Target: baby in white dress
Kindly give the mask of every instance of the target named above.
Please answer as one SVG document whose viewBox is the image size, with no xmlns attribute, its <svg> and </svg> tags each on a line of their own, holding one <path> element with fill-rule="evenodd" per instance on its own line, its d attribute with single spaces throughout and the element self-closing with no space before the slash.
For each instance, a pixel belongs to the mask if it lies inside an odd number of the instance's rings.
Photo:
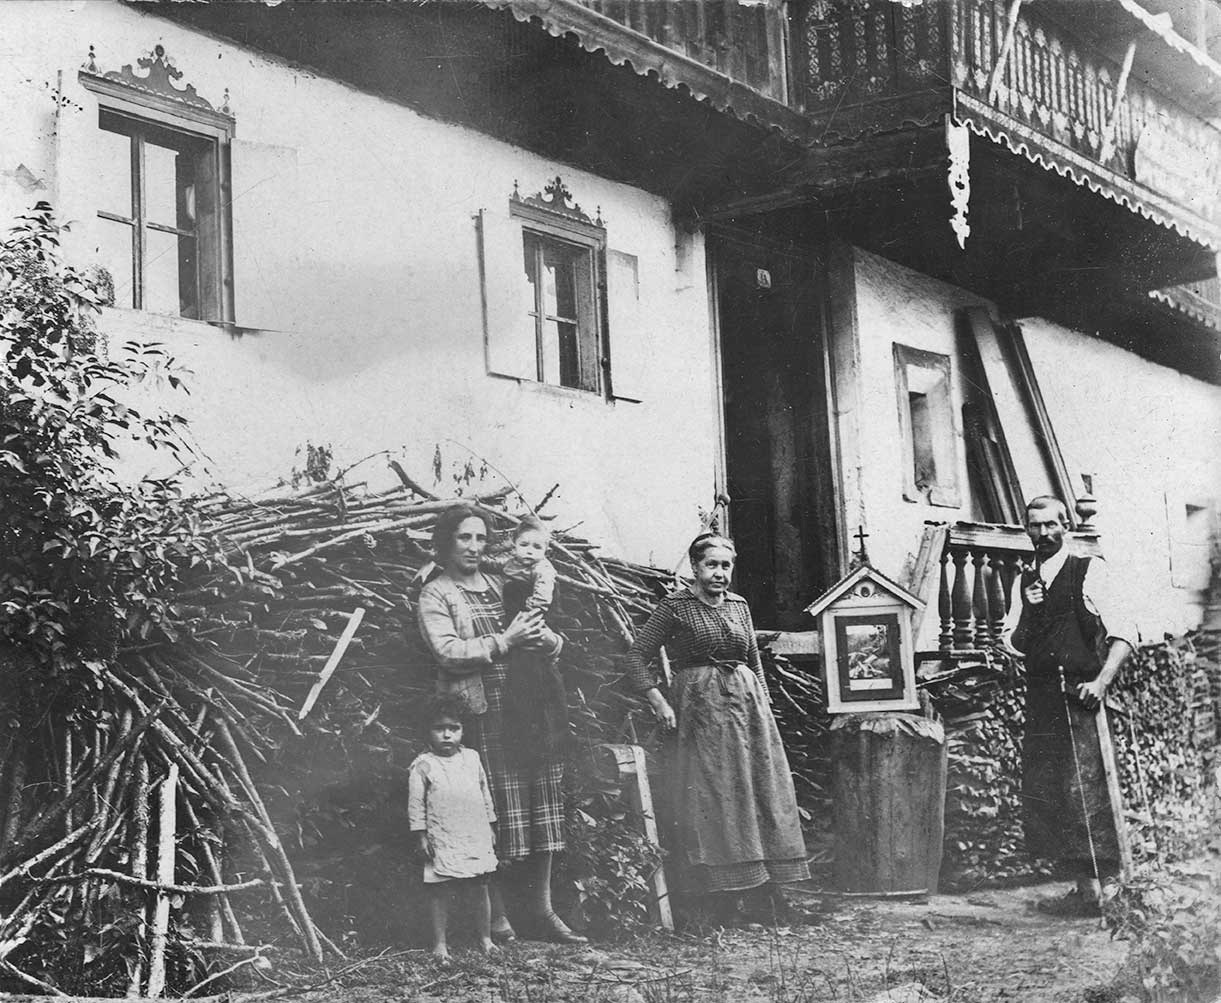
<svg viewBox="0 0 1221 1003">
<path fill-rule="evenodd" d="M 490 905 L 486 877 L 497 869 L 494 842 L 496 814 L 479 753 L 462 746 L 463 720 L 469 712 L 461 698 L 453 694 L 438 694 L 428 702 L 426 717 L 430 750 L 419 755 L 411 764 L 409 778 L 408 818 L 416 852 L 424 862 L 424 881 L 429 890 L 435 957 L 448 959 L 447 934 L 449 905 L 455 891 L 466 890 L 472 900 L 478 943 L 485 954 L 495 951 L 490 934 Z"/>
</svg>

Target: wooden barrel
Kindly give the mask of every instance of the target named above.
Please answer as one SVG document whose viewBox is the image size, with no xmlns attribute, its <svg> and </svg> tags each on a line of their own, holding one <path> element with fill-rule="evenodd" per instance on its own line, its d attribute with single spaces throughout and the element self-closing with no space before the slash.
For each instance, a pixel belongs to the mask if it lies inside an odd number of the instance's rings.
<svg viewBox="0 0 1221 1003">
<path fill-rule="evenodd" d="M 947 770 L 947 747 L 941 723 L 912 714 L 894 712 L 843 716 L 833 724 L 833 794 L 835 814 L 835 850 L 834 873 L 837 887 L 844 892 L 900 895 L 936 892 L 942 853 Z"/>
</svg>

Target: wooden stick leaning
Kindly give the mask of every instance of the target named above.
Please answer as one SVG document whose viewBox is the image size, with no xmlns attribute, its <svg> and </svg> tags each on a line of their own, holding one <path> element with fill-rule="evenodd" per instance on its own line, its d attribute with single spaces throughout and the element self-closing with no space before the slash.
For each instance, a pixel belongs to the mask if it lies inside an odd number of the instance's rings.
<svg viewBox="0 0 1221 1003">
<path fill-rule="evenodd" d="M 28 876 L 31 870 L 53 857 L 59 852 L 76 842 L 95 827 L 98 823 L 98 819 L 90 819 L 86 823 L 58 841 L 19 865 L 0 875 L 0 888 L 13 878 Z"/>
<path fill-rule="evenodd" d="M 158 847 L 157 862 L 157 882 L 165 887 L 173 884 L 174 875 L 178 763 L 171 763 L 167 775 L 160 786 L 159 795 Z M 149 971 L 146 992 L 149 997 L 157 998 L 164 993 L 166 982 L 166 953 L 171 893 L 163 890 L 157 893 L 154 906 L 149 954 Z"/>
<path fill-rule="evenodd" d="M 75 787 L 71 795 L 51 805 L 33 818 L 17 836 L 14 842 L 7 845 L 0 859 L 10 860 L 15 852 L 40 838 L 50 827 L 67 813 L 130 744 L 136 741 L 149 727 L 153 726 L 164 702 L 145 715 L 122 740 L 116 742 L 106 754 Z"/>
<path fill-rule="evenodd" d="M 1117 762 L 1109 725 L 1105 700 L 1102 700 L 1095 714 L 1095 719 L 1104 777 L 1108 794 L 1108 799 L 1116 832 L 1121 879 L 1126 882 L 1132 878 L 1133 858 L 1127 825 L 1122 806 L 1122 795 L 1117 768 Z"/>
<path fill-rule="evenodd" d="M 293 870 L 273 825 L 269 814 L 246 767 L 244 760 L 225 722 L 217 721 L 217 735 L 220 740 L 229 764 L 234 769 L 246 795 L 254 807 L 261 825 L 256 827 L 256 831 L 261 831 L 265 842 L 281 872 L 288 900 L 301 928 L 301 935 L 307 949 L 315 961 L 322 963 L 322 949 L 316 934 L 313 923 L 305 906 Z"/>
<path fill-rule="evenodd" d="M 149 819 L 149 769 L 147 759 L 140 757 L 136 763 L 136 772 L 129 820 L 128 841 L 132 848 L 130 867 L 133 877 L 144 879 L 147 874 Z M 132 962 L 126 994 L 129 999 L 140 995 L 143 978 L 143 951 L 137 951 Z M 136 944 L 143 944 L 147 934 L 146 916 L 142 910 L 137 920 L 136 933 Z"/>
<path fill-rule="evenodd" d="M 311 688 L 298 714 L 298 720 L 304 720 L 313 707 L 326 683 L 334 672 L 353 638 L 363 619 L 365 612 L 365 607 L 357 607 L 352 613 L 336 645 L 314 684 Z"/>
<path fill-rule="evenodd" d="M 215 900 L 223 924 L 227 925 L 231 935 L 238 945 L 244 946 L 246 942 L 242 930 L 227 893 L 219 892 L 216 896 Z M 200 843 L 202 857 L 208 872 L 217 886 L 224 885 L 223 873 L 221 865 L 207 840 Z M 183 807 L 188 823 L 194 828 L 200 828 L 199 820 L 189 798 L 183 798 Z"/>
<path fill-rule="evenodd" d="M 10 751 L 9 760 L 11 764 L 9 772 L 9 784 L 5 806 L 5 815 L 2 835 L 0 835 L 0 846 L 9 847 L 14 841 L 21 824 L 24 790 L 28 767 L 28 744 L 24 737 L 18 736 L 14 741 Z"/>
</svg>

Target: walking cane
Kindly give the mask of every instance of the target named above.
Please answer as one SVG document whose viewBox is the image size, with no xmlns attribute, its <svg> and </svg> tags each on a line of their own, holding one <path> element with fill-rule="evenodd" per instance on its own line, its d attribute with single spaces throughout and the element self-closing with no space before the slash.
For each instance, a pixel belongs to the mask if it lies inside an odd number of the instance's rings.
<svg viewBox="0 0 1221 1003">
<path fill-rule="evenodd" d="M 1069 703 L 1069 697 L 1063 665 L 1057 665 L 1060 686 L 1070 740 L 1070 744 L 1077 782 L 1077 788 L 1081 802 L 1093 874 L 1101 893 L 1101 879 L 1090 821 L 1090 813 L 1084 790 L 1082 770 L 1077 748 L 1074 724 Z"/>
</svg>

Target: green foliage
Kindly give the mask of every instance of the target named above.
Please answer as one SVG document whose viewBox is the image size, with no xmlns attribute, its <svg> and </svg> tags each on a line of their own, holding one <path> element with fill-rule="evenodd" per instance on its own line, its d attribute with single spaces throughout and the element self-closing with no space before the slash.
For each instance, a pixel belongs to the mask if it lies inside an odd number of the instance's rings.
<svg viewBox="0 0 1221 1003">
<path fill-rule="evenodd" d="M 1149 993 L 1182 992 L 1190 999 L 1213 999 L 1221 989 L 1221 865 L 1215 855 L 1221 845 L 1214 832 L 1214 855 L 1205 866 L 1180 863 L 1163 866 L 1144 864 L 1130 881 L 1124 884 L 1107 906 L 1106 917 L 1114 935 L 1132 940 L 1131 956 Z"/>
<path fill-rule="evenodd" d="M 173 637 L 176 613 L 165 600 L 182 569 L 209 559 L 190 507 L 181 500 L 175 476 L 129 483 L 115 469 L 123 450 L 134 447 L 179 458 L 188 450 L 182 437 L 184 418 L 161 409 L 137 407 L 133 388 L 158 378 L 182 386 L 171 360 L 160 346 L 130 344 L 113 360 L 100 348 L 94 321 L 103 296 L 91 279 L 59 260 L 59 228 L 47 203 L 39 203 L 31 215 L 23 217 L 0 245 L 0 591 L 0 642 L 24 656 L 5 663 L 24 666 L 6 689 L 37 709 L 60 696 L 96 689 L 103 665 L 114 656 L 121 637 Z M 17 701 L 6 701 L 6 713 L 28 721 Z"/>
<path fill-rule="evenodd" d="M 624 809 L 615 792 L 596 791 L 571 795 L 566 803 L 565 836 L 567 845 L 559 876 L 575 895 L 576 905 L 590 932 L 599 937 L 628 935 L 649 926 L 649 904 L 653 896 L 649 879 L 660 865 L 660 853 L 643 837 L 640 817 Z"/>
</svg>

